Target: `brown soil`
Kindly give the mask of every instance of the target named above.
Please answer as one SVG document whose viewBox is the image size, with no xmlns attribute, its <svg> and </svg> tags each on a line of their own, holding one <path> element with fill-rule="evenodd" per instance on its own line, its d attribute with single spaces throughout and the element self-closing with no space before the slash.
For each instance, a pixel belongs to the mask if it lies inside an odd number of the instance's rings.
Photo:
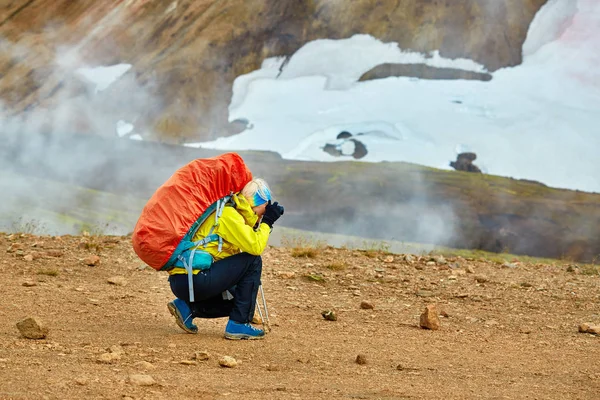
<svg viewBox="0 0 600 400">
<path fill-rule="evenodd" d="M 226 341 L 222 336 L 225 320 L 198 320 L 199 335 L 184 334 L 175 324 L 165 305 L 172 298 L 165 274 L 145 268 L 132 251 L 128 237 L 42 237 L 0 234 L 0 271 L 3 276 L 0 316 L 0 399 L 71 399 L 94 398 L 119 399 L 242 399 L 299 398 L 306 399 L 507 398 L 572 399 L 595 398 L 600 392 L 599 337 L 578 332 L 579 323 L 599 323 L 600 287 L 596 268 L 515 262 L 512 267 L 477 259 L 450 258 L 436 262 L 425 256 L 408 263 L 403 256 L 364 251 L 315 248 L 303 250 L 270 247 L 264 256 L 263 280 L 274 330 L 262 341 Z M 15 324 L 30 315 L 40 318 L 50 330 L 47 339 L 33 340 L 21 337 Z M 442 314 L 440 331 L 419 329 L 419 315 L 430 303 L 437 303 Z M 149 387 L 130 383 L 130 375 L 149 374 L 156 382 Z M 225 354 L 243 362 L 233 369 L 219 367 L 218 359 Z M 337 312 L 337 321 L 326 321 L 321 314 L 325 309 Z M 210 359 L 195 362 L 194 353 L 208 350 Z M 100 264 L 88 267 L 84 259 L 99 254 Z M 109 278 L 124 277 L 124 284 L 109 284 Z M 362 300 L 371 303 L 375 309 L 361 309 Z M 113 361 L 100 361 L 112 351 Z"/>
</svg>

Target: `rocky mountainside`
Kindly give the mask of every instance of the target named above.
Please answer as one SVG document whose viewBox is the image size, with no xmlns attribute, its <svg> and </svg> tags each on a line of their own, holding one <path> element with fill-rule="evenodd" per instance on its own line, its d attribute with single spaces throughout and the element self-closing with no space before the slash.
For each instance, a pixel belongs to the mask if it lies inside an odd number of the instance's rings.
<svg viewBox="0 0 600 400">
<path fill-rule="evenodd" d="M 0 97 L 9 113 L 33 112 L 43 107 L 63 107 L 60 121 L 54 120 L 53 125 L 74 126 L 77 130 L 107 134 L 107 126 L 93 122 L 84 105 L 110 107 L 111 116 L 132 119 L 142 131 L 154 132 L 146 138 L 173 142 L 208 139 L 231 133 L 233 128 L 227 122 L 227 107 L 231 99 L 233 79 L 258 68 L 266 57 L 290 56 L 306 42 L 321 38 L 344 38 L 360 33 L 369 34 L 386 42 L 397 42 L 401 48 L 425 52 L 439 49 L 441 56 L 470 58 L 484 65 L 490 71 L 520 63 L 522 46 L 531 20 L 546 0 L 378 0 L 357 0 L 349 2 L 322 0 L 285 1 L 273 0 L 178 0 L 174 1 L 124 0 L 89 1 L 77 0 L 12 0 L 0 5 Z M 73 70 L 83 65 L 111 65 L 129 62 L 133 67 L 126 76 L 91 100 L 94 91 L 81 82 Z M 414 66 L 407 73 L 418 76 L 422 67 L 424 77 L 437 78 L 436 73 L 425 66 Z M 448 78 L 448 71 L 440 71 L 440 77 Z"/>
</svg>

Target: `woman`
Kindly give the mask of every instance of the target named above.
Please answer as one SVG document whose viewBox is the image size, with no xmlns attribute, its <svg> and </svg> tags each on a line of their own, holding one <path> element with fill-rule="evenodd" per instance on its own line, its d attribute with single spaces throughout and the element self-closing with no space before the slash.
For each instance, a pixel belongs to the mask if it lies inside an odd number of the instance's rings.
<svg viewBox="0 0 600 400">
<path fill-rule="evenodd" d="M 169 271 L 169 280 L 172 291 L 177 298 L 168 304 L 168 309 L 175 318 L 178 326 L 188 333 L 198 333 L 198 328 L 193 322 L 193 318 L 216 318 L 230 316 L 224 333 L 227 339 L 262 339 L 265 332 L 250 325 L 255 309 L 257 293 L 261 283 L 262 261 L 260 255 L 264 250 L 274 223 L 284 213 L 284 209 L 276 202 L 271 204 L 271 193 L 266 181 L 257 178 L 249 182 L 240 193 L 233 196 L 235 206 L 231 205 L 225 207 L 218 221 L 218 225 L 214 228 L 214 218 L 209 217 L 200 227 L 193 240 L 198 241 L 213 233 L 223 239 L 221 245 L 216 241 L 211 242 L 201 249 L 211 254 L 215 261 L 208 270 L 193 270 L 194 302 L 189 302 L 188 279 L 185 268 L 174 268 Z"/>
</svg>

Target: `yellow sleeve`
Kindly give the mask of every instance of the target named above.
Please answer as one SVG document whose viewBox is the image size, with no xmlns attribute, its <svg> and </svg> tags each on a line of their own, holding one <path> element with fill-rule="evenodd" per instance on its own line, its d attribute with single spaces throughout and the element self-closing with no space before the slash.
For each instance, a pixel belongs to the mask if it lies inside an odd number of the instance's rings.
<svg viewBox="0 0 600 400">
<path fill-rule="evenodd" d="M 230 243 L 244 252 L 254 255 L 260 255 L 265 249 L 272 229 L 266 224 L 262 222 L 256 232 L 251 226 L 247 225 L 242 215 L 232 207 L 225 207 L 219 221 L 219 225 L 215 231 L 224 241 Z"/>
</svg>

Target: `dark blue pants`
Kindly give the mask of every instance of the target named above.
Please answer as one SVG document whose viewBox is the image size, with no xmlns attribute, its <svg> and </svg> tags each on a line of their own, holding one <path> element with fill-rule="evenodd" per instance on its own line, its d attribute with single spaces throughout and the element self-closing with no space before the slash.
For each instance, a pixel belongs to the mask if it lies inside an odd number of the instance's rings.
<svg viewBox="0 0 600 400">
<path fill-rule="evenodd" d="M 240 253 L 215 262 L 209 269 L 200 272 L 193 277 L 195 303 L 189 303 L 188 278 L 186 274 L 172 275 L 169 278 L 171 289 L 175 296 L 187 302 L 191 309 L 194 317 L 199 318 L 216 318 L 229 316 L 234 322 L 245 323 L 250 322 L 254 314 L 258 289 L 261 283 L 262 263 L 261 257 L 244 253 Z M 223 299 L 222 292 L 230 290 L 234 298 L 230 300 Z"/>
</svg>

